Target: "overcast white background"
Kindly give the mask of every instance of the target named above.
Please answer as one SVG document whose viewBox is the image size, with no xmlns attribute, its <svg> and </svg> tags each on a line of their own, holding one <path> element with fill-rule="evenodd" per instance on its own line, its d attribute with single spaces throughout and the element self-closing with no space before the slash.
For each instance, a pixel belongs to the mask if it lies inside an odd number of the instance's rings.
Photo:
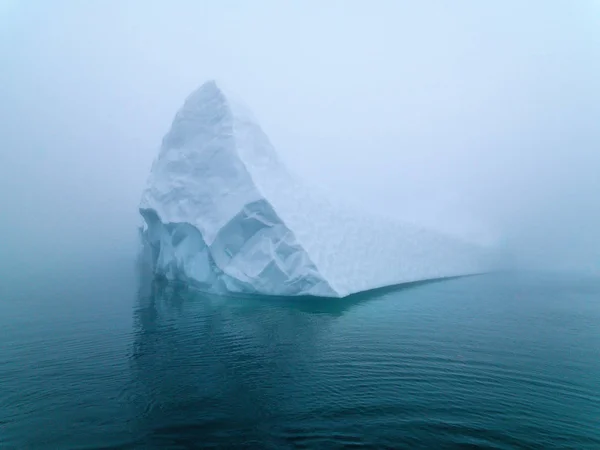
<svg viewBox="0 0 600 450">
<path fill-rule="evenodd" d="M 110 255 L 131 256 L 138 219 L 137 205 L 149 168 L 173 116 L 185 97 L 203 82 L 214 77 L 239 94 L 252 109 L 285 162 L 302 177 L 335 196 L 350 199 L 360 207 L 423 222 L 479 239 L 493 237 L 528 267 L 600 270 L 600 2 L 594 0 L 324 1 L 0 1 L 0 270 L 31 271 L 36 264 L 59 265 L 65 261 L 110 260 Z"/>
</svg>

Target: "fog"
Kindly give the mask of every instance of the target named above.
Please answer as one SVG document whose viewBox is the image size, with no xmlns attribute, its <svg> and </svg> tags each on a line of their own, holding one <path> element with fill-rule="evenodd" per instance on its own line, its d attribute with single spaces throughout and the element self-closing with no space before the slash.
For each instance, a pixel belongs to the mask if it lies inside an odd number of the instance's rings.
<svg viewBox="0 0 600 450">
<path fill-rule="evenodd" d="M 310 183 L 365 210 L 383 212 L 502 247 L 520 267 L 600 271 L 600 2 L 596 1 L 397 1 L 213 1 L 0 1 L 0 208 L 0 269 L 29 274 L 34 266 L 57 266 L 67 260 L 98 265 L 115 257 L 129 258 L 134 250 L 138 203 L 151 163 L 174 114 L 187 95 L 204 81 L 215 78 L 236 92 L 252 109 L 286 164 Z"/>
</svg>

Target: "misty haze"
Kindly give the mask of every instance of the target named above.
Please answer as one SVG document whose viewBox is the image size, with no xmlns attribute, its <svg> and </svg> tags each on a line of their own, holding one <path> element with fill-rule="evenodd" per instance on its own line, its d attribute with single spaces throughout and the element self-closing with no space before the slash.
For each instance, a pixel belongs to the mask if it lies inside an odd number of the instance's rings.
<svg viewBox="0 0 600 450">
<path fill-rule="evenodd" d="M 596 1 L 403 1 L 253 2 L 0 0 L 0 331 L 0 447 L 13 449 L 138 448 L 544 448 L 600 449 L 600 4 Z"/>
</svg>

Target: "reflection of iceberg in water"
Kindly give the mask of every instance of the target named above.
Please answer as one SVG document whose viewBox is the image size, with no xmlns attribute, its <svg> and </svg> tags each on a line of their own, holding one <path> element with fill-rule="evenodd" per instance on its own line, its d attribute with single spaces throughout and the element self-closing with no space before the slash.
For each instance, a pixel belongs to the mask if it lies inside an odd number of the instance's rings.
<svg viewBox="0 0 600 450">
<path fill-rule="evenodd" d="M 250 448 L 263 448 L 264 442 L 274 443 L 274 448 L 288 448 L 292 438 L 329 438 L 315 435 L 313 424 L 317 413 L 343 414 L 344 408 L 354 408 L 352 414 L 359 415 L 354 398 L 345 403 L 347 385 L 360 381 L 352 378 L 352 364 L 363 364 L 365 357 L 378 357 L 365 355 L 360 346 L 346 345 L 347 333 L 340 333 L 338 327 L 346 327 L 348 315 L 362 316 L 368 305 L 398 294 L 397 290 L 382 290 L 327 302 L 311 299 L 300 302 L 288 302 L 285 297 L 228 297 L 201 293 L 184 284 L 154 281 L 149 269 L 140 263 L 138 298 L 135 311 L 135 340 L 130 362 L 132 377 L 127 396 L 135 407 L 133 428 L 136 435 L 144 436 L 141 446 L 145 448 L 194 448 L 200 443 L 227 447 L 232 437 L 242 436 Z M 326 423 L 320 417 L 315 425 L 322 428 Z M 373 336 L 375 343 L 383 336 Z M 340 383 L 330 382 L 340 376 Z"/>
<path fill-rule="evenodd" d="M 211 442 L 226 446 L 227 436 L 243 434 L 258 447 L 267 434 L 272 442 L 274 435 L 268 430 L 270 418 L 285 418 L 298 408 L 298 399 L 304 389 L 309 389 L 310 381 L 303 379 L 318 367 L 314 363 L 322 346 L 326 345 L 328 330 L 342 311 L 338 309 L 320 315 L 304 311 L 290 303 L 273 299 L 263 301 L 259 298 L 236 298 L 206 295 L 180 284 L 153 281 L 147 270 L 140 270 L 139 299 L 135 311 L 135 337 L 131 360 L 132 379 L 129 396 L 136 409 L 135 434 L 146 435 L 145 448 L 194 445 L 210 436 Z"/>
</svg>

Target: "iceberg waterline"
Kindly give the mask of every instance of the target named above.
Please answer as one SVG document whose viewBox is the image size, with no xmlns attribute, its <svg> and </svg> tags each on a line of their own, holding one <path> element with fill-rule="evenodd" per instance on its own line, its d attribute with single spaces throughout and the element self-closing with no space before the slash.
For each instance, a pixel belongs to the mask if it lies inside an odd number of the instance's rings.
<svg viewBox="0 0 600 450">
<path fill-rule="evenodd" d="M 225 94 L 214 81 L 209 81 L 191 94 L 177 113 L 152 168 L 140 205 L 140 210 L 145 222 L 141 238 L 149 250 L 155 274 L 182 281 L 211 292 L 295 296 L 302 295 L 341 297 L 357 292 L 400 283 L 485 272 L 490 269 L 490 256 L 486 249 L 413 225 L 359 213 L 333 204 L 290 173 L 278 157 L 267 137 L 249 111 L 240 102 Z"/>
</svg>

